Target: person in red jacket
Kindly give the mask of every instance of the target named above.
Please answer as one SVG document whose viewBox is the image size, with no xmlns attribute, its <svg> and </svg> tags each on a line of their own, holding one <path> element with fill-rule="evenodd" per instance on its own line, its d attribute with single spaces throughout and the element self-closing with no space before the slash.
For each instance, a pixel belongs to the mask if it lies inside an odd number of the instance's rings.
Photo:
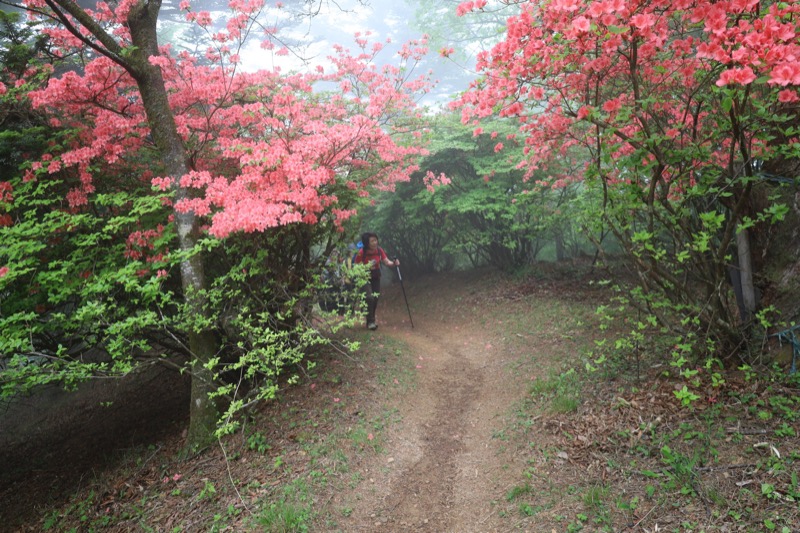
<svg viewBox="0 0 800 533">
<path fill-rule="evenodd" d="M 363 246 L 359 252 L 355 255 L 355 263 L 360 264 L 366 264 L 370 266 L 370 277 L 368 283 L 363 287 L 366 293 L 367 307 L 366 325 L 368 329 L 373 330 L 377 329 L 376 318 L 376 312 L 380 290 L 381 270 L 381 263 L 391 267 L 400 265 L 399 260 L 390 260 L 385 252 L 378 244 L 378 236 L 374 233 L 368 232 L 363 234 L 361 240 Z"/>
</svg>

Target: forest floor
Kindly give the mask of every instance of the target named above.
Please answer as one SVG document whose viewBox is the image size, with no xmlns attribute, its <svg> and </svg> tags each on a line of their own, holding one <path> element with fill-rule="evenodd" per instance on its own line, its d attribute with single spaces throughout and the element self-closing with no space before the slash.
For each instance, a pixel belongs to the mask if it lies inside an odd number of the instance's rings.
<svg viewBox="0 0 800 533">
<path fill-rule="evenodd" d="M 594 310 L 608 295 L 596 282 L 601 276 L 584 268 L 512 278 L 490 271 L 441 274 L 404 282 L 414 324 L 412 328 L 401 287 L 384 280 L 377 331 L 350 330 L 363 346 L 356 354 L 331 352 L 315 355 L 316 368 L 302 372 L 299 384 L 284 388 L 277 400 L 257 410 L 241 431 L 194 457 L 183 454 L 188 399 L 185 381 L 151 369 L 145 379 L 84 389 L 67 401 L 51 398 L 43 405 L 17 406 L 0 419 L 0 531 L 428 531 L 432 532 L 717 531 L 800 531 L 800 503 L 798 418 L 800 399 L 797 383 L 755 381 L 740 373 L 728 374 L 725 385 L 693 387 L 699 397 L 690 408 L 681 407 L 674 394 L 683 384 L 664 366 L 630 362 L 588 376 L 582 371 L 584 355 L 602 336 Z"/>
</svg>

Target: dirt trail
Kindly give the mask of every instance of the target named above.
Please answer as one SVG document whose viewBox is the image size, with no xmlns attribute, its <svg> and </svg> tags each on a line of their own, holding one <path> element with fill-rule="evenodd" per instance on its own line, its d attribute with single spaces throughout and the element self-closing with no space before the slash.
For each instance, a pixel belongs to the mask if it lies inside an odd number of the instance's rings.
<svg viewBox="0 0 800 533">
<path fill-rule="evenodd" d="M 416 361 L 417 385 L 415 390 L 401 398 L 397 407 L 403 422 L 389 432 L 384 455 L 379 455 L 356 491 L 362 498 L 343 529 L 347 531 L 383 530 L 388 531 L 483 532 L 508 530 L 514 522 L 499 516 L 497 504 L 519 480 L 521 468 L 511 466 L 522 459 L 499 438 L 507 424 L 513 405 L 526 394 L 526 384 L 510 369 L 513 356 L 503 351 L 503 339 L 490 337 L 497 334 L 482 327 L 480 309 L 459 305 L 459 313 L 440 312 L 448 303 L 442 301 L 439 309 L 416 311 L 415 328 L 411 330 L 402 297 L 386 290 L 381 329 L 377 333 L 400 341 L 407 346 Z"/>
</svg>

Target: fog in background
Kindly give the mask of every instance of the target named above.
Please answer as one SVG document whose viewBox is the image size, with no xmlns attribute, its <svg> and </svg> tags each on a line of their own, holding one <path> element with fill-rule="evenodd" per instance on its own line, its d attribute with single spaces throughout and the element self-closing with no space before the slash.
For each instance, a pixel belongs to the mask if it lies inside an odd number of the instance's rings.
<svg viewBox="0 0 800 533">
<path fill-rule="evenodd" d="M 274 0 L 269 0 L 259 20 L 264 27 L 277 27 L 277 47 L 270 51 L 260 47 L 264 37 L 263 28 L 255 28 L 245 49 L 240 52 L 242 68 L 249 71 L 279 67 L 282 72 L 301 71 L 314 68 L 318 65 L 329 66 L 328 56 L 333 54 L 333 44 L 340 44 L 356 54 L 355 35 L 367 36 L 371 43 L 391 41 L 375 60 L 380 65 L 400 62 L 396 52 L 404 42 L 430 35 L 430 54 L 414 69 L 413 78 L 430 71 L 437 85 L 420 103 L 438 109 L 459 92 L 464 91 L 475 77 L 474 66 L 476 53 L 496 41 L 504 18 L 494 11 L 457 18 L 454 11 L 460 2 L 455 0 L 286 0 L 278 9 Z M 184 48 L 201 56 L 206 46 L 200 44 L 204 38 L 203 31 L 195 26 L 182 23 L 186 15 L 178 10 L 179 0 L 169 0 L 164 3 L 160 37 L 163 43 L 169 42 L 177 48 Z M 226 0 L 201 0 L 190 3 L 193 11 L 210 11 L 215 18 L 220 20 L 229 14 Z M 291 51 L 288 55 L 276 54 L 282 43 Z M 449 59 L 439 54 L 441 48 L 452 49 Z"/>
</svg>

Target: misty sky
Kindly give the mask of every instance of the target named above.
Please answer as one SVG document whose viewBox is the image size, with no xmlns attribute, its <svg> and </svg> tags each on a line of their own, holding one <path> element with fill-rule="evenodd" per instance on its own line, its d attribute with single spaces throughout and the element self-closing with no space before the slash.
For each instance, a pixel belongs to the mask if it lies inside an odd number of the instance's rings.
<svg viewBox="0 0 800 533">
<path fill-rule="evenodd" d="M 282 14 L 271 10 L 268 16 L 284 18 L 280 34 L 282 38 L 307 43 L 304 56 L 312 58 L 311 64 L 325 63 L 325 57 L 332 52 L 331 45 L 338 43 L 355 52 L 354 34 L 371 31 L 373 40 L 383 42 L 389 37 L 396 46 L 422 35 L 422 31 L 414 27 L 416 5 L 411 4 L 405 0 L 369 0 L 369 6 L 359 5 L 356 0 L 339 0 L 335 2 L 322 0 L 319 15 L 288 27 L 283 25 L 292 23 L 284 9 Z M 422 102 L 431 105 L 440 104 L 457 92 L 465 90 L 474 73 L 450 60 L 439 56 L 434 47 L 425 62 L 418 67 L 418 74 L 432 69 L 434 79 L 439 81 L 433 92 Z M 270 68 L 278 64 L 284 71 L 304 69 L 302 62 L 294 57 L 280 57 L 260 49 L 255 39 L 248 52 L 243 55 L 245 69 Z M 394 50 L 387 48 L 379 58 L 380 63 L 397 62 Z"/>
</svg>

